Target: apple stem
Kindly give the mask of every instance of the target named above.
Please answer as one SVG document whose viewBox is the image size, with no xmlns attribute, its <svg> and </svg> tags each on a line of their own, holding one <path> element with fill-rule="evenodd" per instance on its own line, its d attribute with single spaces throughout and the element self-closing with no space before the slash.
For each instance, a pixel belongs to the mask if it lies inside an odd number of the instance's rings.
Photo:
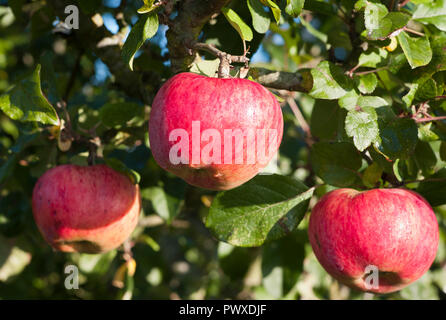
<svg viewBox="0 0 446 320">
<path fill-rule="evenodd" d="M 93 143 L 90 142 L 89 145 L 89 154 L 87 160 L 87 162 L 89 166 L 93 166 L 96 164 L 97 146 Z"/>
<path fill-rule="evenodd" d="M 229 78 L 230 76 L 231 63 L 244 63 L 246 68 L 250 59 L 246 55 L 248 52 L 245 45 L 244 55 L 238 56 L 234 56 L 220 50 L 211 44 L 201 43 L 196 42 L 191 45 L 188 45 L 189 48 L 196 50 L 206 51 L 210 53 L 219 58 L 220 62 L 218 69 L 218 78 Z"/>
</svg>

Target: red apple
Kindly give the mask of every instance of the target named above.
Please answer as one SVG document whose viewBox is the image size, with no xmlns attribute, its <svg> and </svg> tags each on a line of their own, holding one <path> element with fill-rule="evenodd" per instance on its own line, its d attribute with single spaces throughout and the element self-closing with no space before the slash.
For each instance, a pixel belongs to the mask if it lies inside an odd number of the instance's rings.
<svg viewBox="0 0 446 320">
<path fill-rule="evenodd" d="M 140 200 L 139 187 L 131 182 L 129 178 L 105 165 L 98 165 L 85 167 L 74 165 L 61 165 L 46 172 L 37 182 L 34 188 L 32 200 L 33 213 L 37 225 L 46 241 L 57 250 L 68 252 L 99 253 L 106 252 L 119 246 L 127 239 L 136 226 L 140 211 Z"/>
<path fill-rule="evenodd" d="M 359 290 L 380 293 L 386 293 L 399 290 L 418 279 L 429 269 L 435 258 L 439 241 L 439 230 L 437 221 L 434 213 L 428 202 L 415 192 L 404 189 L 375 189 L 362 192 L 345 188 L 332 191 L 323 196 L 312 211 L 309 224 L 309 239 L 316 257 L 327 272 L 342 283 Z M 367 266 L 375 266 L 378 283 L 374 283 L 370 277 L 372 273 L 368 273 Z"/>
<path fill-rule="evenodd" d="M 273 94 L 261 85 L 250 80 L 235 78 L 213 78 L 191 73 L 181 73 L 171 78 L 164 84 L 155 97 L 150 115 L 149 126 L 150 147 L 155 160 L 162 168 L 180 177 L 190 184 L 207 189 L 224 190 L 236 187 L 251 179 L 263 168 L 276 153 L 281 141 L 283 132 L 283 120 L 280 106 Z"/>
</svg>

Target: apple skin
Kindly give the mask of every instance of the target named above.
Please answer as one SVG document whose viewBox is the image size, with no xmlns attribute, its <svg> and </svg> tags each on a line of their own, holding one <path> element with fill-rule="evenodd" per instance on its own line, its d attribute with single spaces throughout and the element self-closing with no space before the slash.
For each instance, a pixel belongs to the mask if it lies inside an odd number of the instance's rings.
<svg viewBox="0 0 446 320">
<path fill-rule="evenodd" d="M 310 217 L 309 228 L 309 239 L 316 257 L 328 273 L 340 282 L 350 287 L 363 291 L 378 293 L 387 293 L 399 290 L 420 278 L 429 269 L 435 258 L 439 241 L 439 228 L 434 212 L 426 200 L 416 193 L 405 189 L 377 189 L 361 192 L 351 189 L 344 188 L 332 191 L 323 196 L 313 209 Z M 375 265 L 379 271 L 379 287 L 368 290 L 365 285 L 365 280 L 369 274 L 365 274 L 366 265 Z"/>
<path fill-rule="evenodd" d="M 32 204 L 34 219 L 45 240 L 55 249 L 65 252 L 101 253 L 114 249 L 123 243 L 130 235 L 137 224 L 140 211 L 141 201 L 138 185 L 133 185 L 129 178 L 105 165 L 84 166 L 70 165 L 61 165 L 47 171 L 37 182 L 33 191 Z"/>
<path fill-rule="evenodd" d="M 282 139 L 283 131 L 283 119 L 280 106 L 273 94 L 261 85 L 250 80 L 235 78 L 231 79 L 213 78 L 191 73 L 180 73 L 171 78 L 161 87 L 154 100 L 150 114 L 149 127 L 149 137 L 151 150 L 155 160 L 162 168 L 180 177 L 192 185 L 211 190 L 225 190 L 234 188 L 253 178 L 266 165 L 258 162 L 249 164 L 246 159 L 247 142 L 245 138 L 243 148 L 244 152 L 242 165 L 235 163 L 236 151 L 233 143 L 232 163 L 224 163 L 222 150 L 221 155 L 221 163 L 174 164 L 169 159 L 169 151 L 176 141 L 169 141 L 169 135 L 172 130 L 180 128 L 185 129 L 191 137 L 192 121 L 200 121 L 200 133 L 207 129 L 216 129 L 223 138 L 225 129 L 272 129 L 277 131 L 277 142 L 269 161 L 276 153 Z M 192 144 L 190 140 L 189 159 L 192 159 Z M 200 143 L 202 148 L 207 143 Z M 266 149 L 270 145 L 267 140 Z"/>
</svg>

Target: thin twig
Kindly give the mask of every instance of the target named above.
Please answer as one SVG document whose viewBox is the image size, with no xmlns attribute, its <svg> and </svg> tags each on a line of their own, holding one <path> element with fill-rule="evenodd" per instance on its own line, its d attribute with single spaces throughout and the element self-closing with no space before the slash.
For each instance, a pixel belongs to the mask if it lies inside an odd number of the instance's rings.
<svg viewBox="0 0 446 320">
<path fill-rule="evenodd" d="M 408 27 L 404 27 L 403 30 L 416 35 L 423 37 L 425 36 L 425 34 L 409 28 Z"/>
<path fill-rule="evenodd" d="M 420 123 L 429 122 L 433 121 L 446 120 L 446 116 L 439 116 L 437 117 L 430 117 L 420 118 L 416 118 L 414 119 L 416 123 Z"/>
<path fill-rule="evenodd" d="M 383 70 L 387 70 L 389 68 L 387 67 L 380 67 L 382 68 L 378 68 L 373 70 L 364 71 L 355 73 L 355 75 L 359 76 L 360 75 L 364 75 L 378 72 Z"/>
<path fill-rule="evenodd" d="M 311 146 L 314 142 L 311 134 L 311 130 L 310 127 L 304 117 L 297 104 L 294 99 L 292 92 L 291 94 L 289 94 L 286 100 L 290 107 L 298 122 L 305 134 L 305 140 L 308 146 Z"/>
<path fill-rule="evenodd" d="M 411 1 L 412 0 L 405 0 L 399 4 L 398 5 L 399 8 L 401 8 L 405 6 L 405 5 Z"/>
<path fill-rule="evenodd" d="M 351 78 L 353 78 L 353 76 L 354 72 L 361 66 L 359 63 L 350 70 L 345 73 Z"/>
</svg>

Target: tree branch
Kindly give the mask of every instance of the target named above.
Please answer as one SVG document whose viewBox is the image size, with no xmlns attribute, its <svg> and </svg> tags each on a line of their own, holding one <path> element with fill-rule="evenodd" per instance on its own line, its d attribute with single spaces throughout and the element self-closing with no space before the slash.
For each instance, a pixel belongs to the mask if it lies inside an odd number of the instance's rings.
<svg viewBox="0 0 446 320">
<path fill-rule="evenodd" d="M 265 86 L 274 89 L 281 90 L 305 92 L 309 92 L 313 85 L 312 77 L 310 71 L 307 69 L 301 69 L 295 73 L 280 71 L 274 71 L 263 68 L 254 68 L 249 69 L 248 75 L 252 77 L 256 81 Z M 220 59 L 228 59 L 230 63 L 246 63 L 250 60 L 245 55 L 237 56 L 230 55 L 220 50 L 211 44 L 194 42 L 188 45 L 191 49 L 207 51 Z"/>
<path fill-rule="evenodd" d="M 79 23 L 82 27 L 78 30 L 73 30 L 72 38 L 84 48 L 85 52 L 91 51 L 107 65 L 114 77 L 115 84 L 121 88 L 127 95 L 142 100 L 146 105 L 151 103 L 157 88 L 150 87 L 144 83 L 162 83 L 160 76 L 157 72 L 132 72 L 121 57 L 121 50 L 125 35 L 119 33 L 114 35 L 107 30 L 104 25 L 99 25 L 93 22 L 92 17 L 81 13 Z M 178 15 L 173 20 L 169 20 L 169 29 L 166 33 L 172 69 L 174 73 L 186 71 L 195 58 L 193 50 L 206 50 L 210 52 L 219 54 L 220 50 L 209 45 L 203 44 L 196 44 L 200 32 L 206 22 L 221 11 L 221 9 L 231 0 L 184 0 L 177 3 Z M 261 84 L 272 89 L 306 92 L 311 90 L 313 83 L 309 70 L 302 69 L 294 73 L 290 72 L 274 71 L 262 68 L 251 68 L 248 75 Z M 65 2 L 56 0 L 48 0 L 47 3 L 62 21 L 65 17 Z M 231 62 L 245 62 L 246 57 L 230 55 Z M 190 48 L 190 44 L 195 44 L 197 48 Z"/>
<path fill-rule="evenodd" d="M 174 73 L 186 71 L 193 62 L 194 58 L 194 54 L 187 45 L 196 41 L 205 23 L 214 15 L 220 13 L 221 9 L 231 0 L 184 0 L 179 2 L 178 15 L 172 22 L 172 24 L 166 34 L 172 69 Z"/>
<path fill-rule="evenodd" d="M 313 80 L 309 69 L 301 69 L 294 73 L 290 72 L 278 71 L 269 70 L 264 68 L 258 68 L 254 67 L 249 70 L 248 75 L 252 77 L 254 80 L 267 87 L 275 89 L 291 91 L 308 92 L 310 91 L 313 85 Z"/>
<path fill-rule="evenodd" d="M 436 117 L 430 117 L 420 118 L 416 118 L 414 119 L 416 123 L 421 123 L 435 121 L 446 120 L 446 116 L 440 116 Z"/>
<path fill-rule="evenodd" d="M 218 74 L 219 78 L 228 78 L 230 71 L 230 63 L 245 63 L 246 67 L 248 67 L 249 58 L 246 57 L 246 53 L 240 56 L 233 56 L 227 53 L 220 50 L 213 45 L 204 43 L 195 43 L 193 44 L 189 44 L 193 49 L 198 50 L 203 50 L 208 52 L 214 55 L 219 58 L 220 62 L 218 70 Z"/>
</svg>

